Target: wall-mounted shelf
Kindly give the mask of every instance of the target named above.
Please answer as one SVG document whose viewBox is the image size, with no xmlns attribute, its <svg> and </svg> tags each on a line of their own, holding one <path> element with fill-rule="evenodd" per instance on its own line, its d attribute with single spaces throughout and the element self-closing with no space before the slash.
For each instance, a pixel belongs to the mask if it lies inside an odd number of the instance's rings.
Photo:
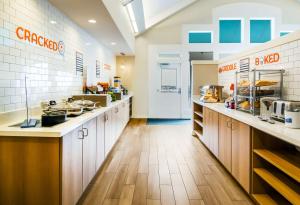
<svg viewBox="0 0 300 205">
<path fill-rule="evenodd" d="M 260 204 L 265 205 L 278 205 L 269 195 L 265 194 L 254 194 L 252 195 L 255 200 Z"/>
<path fill-rule="evenodd" d="M 194 132 L 200 139 L 203 135 L 202 131 L 198 130 L 194 130 Z"/>
<path fill-rule="evenodd" d="M 203 123 L 198 119 L 194 119 L 194 120 L 197 124 L 203 128 Z"/>
<path fill-rule="evenodd" d="M 300 183 L 300 167 L 293 164 L 293 162 L 296 163 L 297 161 L 297 159 L 293 160 L 291 163 L 287 157 L 290 155 L 287 153 L 283 153 L 272 151 L 270 151 L 266 149 L 257 149 L 253 151 L 255 152 L 254 153 L 258 155 L 262 158 L 270 163 L 294 179 L 298 182 Z M 294 158 L 292 155 L 291 158 Z"/>
<path fill-rule="evenodd" d="M 252 185 L 251 194 L 258 204 L 266 205 L 279 204 L 277 205 L 296 204 L 300 204 L 300 152 L 296 150 L 295 146 L 272 136 L 260 130 L 252 128 Z"/>
<path fill-rule="evenodd" d="M 193 103 L 193 135 L 199 138 L 200 139 L 203 135 L 203 106 L 196 103 Z"/>
<path fill-rule="evenodd" d="M 198 111 L 194 111 L 194 114 L 198 115 L 199 117 L 203 118 L 203 114 L 202 113 Z"/>
<path fill-rule="evenodd" d="M 290 203 L 295 204 L 300 204 L 300 195 L 286 184 L 280 179 L 267 170 L 263 168 L 256 168 L 255 167 L 254 172 L 259 176 L 273 188 L 290 202 Z"/>
</svg>

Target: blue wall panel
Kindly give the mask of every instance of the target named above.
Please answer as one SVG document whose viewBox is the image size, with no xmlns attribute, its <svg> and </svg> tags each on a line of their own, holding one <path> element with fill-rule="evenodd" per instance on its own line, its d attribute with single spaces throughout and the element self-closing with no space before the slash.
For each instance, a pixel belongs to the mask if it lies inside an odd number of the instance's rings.
<svg viewBox="0 0 300 205">
<path fill-rule="evenodd" d="M 291 32 L 280 32 L 280 36 L 284 36 L 290 33 Z"/>
<path fill-rule="evenodd" d="M 271 20 L 250 20 L 250 43 L 264 43 L 271 40 Z"/>
<path fill-rule="evenodd" d="M 189 43 L 212 43 L 212 36 L 211 32 L 189 32 Z"/>
<path fill-rule="evenodd" d="M 220 20 L 219 23 L 219 42 L 222 43 L 241 43 L 241 29 L 242 25 L 241 24 L 241 20 Z"/>
</svg>

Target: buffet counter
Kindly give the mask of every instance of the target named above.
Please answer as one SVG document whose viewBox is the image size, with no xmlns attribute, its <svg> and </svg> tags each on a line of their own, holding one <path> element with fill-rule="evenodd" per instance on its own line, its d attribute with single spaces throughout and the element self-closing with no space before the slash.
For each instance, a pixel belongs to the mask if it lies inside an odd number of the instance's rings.
<svg viewBox="0 0 300 205">
<path fill-rule="evenodd" d="M 131 99 L 132 95 L 128 95 L 106 107 L 97 109 L 74 118 L 70 118 L 67 122 L 48 128 L 21 128 L 13 125 L 21 122 L 11 120 L 6 124 L 2 124 L 0 128 L 0 204 L 32 204 L 55 205 L 76 205 L 86 189 L 103 165 L 122 133 L 130 119 L 131 111 Z M 38 114 L 34 117 L 39 118 Z"/>
<path fill-rule="evenodd" d="M 224 167 L 257 204 L 300 204 L 299 186 L 300 176 L 300 130 L 285 127 L 284 123 L 276 122 L 272 124 L 262 121 L 256 116 L 240 111 L 225 108 L 223 103 L 201 103 L 199 96 L 195 96 L 193 100 L 193 135 L 199 139 Z"/>
<path fill-rule="evenodd" d="M 113 102 L 107 107 L 102 107 L 86 113 L 76 117 L 70 117 L 66 122 L 50 127 L 45 127 L 25 128 L 21 128 L 18 126 L 22 121 L 15 121 L 11 120 L 4 124 L 0 125 L 0 136 L 28 137 L 61 137 L 66 134 L 70 132 L 79 126 L 92 119 L 98 116 L 115 107 L 132 97 L 132 95 L 126 95 L 120 100 Z M 40 119 L 41 115 L 33 115 L 32 118 Z M 41 113 L 40 111 L 36 113 Z"/>
<path fill-rule="evenodd" d="M 278 122 L 276 120 L 275 124 L 272 124 L 262 121 L 256 116 L 251 115 L 251 114 L 236 110 L 225 108 L 224 103 L 206 103 L 200 102 L 200 97 L 198 96 L 194 96 L 193 101 L 193 102 L 208 108 L 212 110 L 242 122 L 252 127 L 265 132 L 273 136 L 289 143 L 297 146 L 300 147 L 300 129 L 293 129 L 285 127 L 284 123 Z"/>
</svg>

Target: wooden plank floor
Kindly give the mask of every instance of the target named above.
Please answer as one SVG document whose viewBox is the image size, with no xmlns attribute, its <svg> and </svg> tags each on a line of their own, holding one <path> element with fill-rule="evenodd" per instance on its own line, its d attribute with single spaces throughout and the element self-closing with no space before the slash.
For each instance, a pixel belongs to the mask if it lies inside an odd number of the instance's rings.
<svg viewBox="0 0 300 205">
<path fill-rule="evenodd" d="M 253 204 L 248 197 L 226 171 L 197 139 L 191 136 L 191 127 L 187 125 L 146 125 L 144 120 L 131 120 L 100 171 L 97 175 L 78 204 L 87 205 L 166 205 L 214 205 L 219 204 L 230 205 L 234 204 L 241 205 Z"/>
</svg>

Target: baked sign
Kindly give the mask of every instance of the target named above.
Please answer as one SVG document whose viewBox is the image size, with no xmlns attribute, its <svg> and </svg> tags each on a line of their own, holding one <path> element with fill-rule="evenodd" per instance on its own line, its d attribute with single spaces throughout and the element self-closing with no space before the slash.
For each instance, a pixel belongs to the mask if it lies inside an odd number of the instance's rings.
<svg viewBox="0 0 300 205">
<path fill-rule="evenodd" d="M 258 66 L 264 65 L 271 64 L 279 62 L 280 58 L 280 57 L 279 53 L 272 53 L 265 56 L 257 57 L 255 59 L 255 65 Z"/>
<path fill-rule="evenodd" d="M 30 31 L 30 30 L 20 26 L 16 28 L 16 36 L 21 40 L 26 41 L 30 43 L 35 44 L 42 47 L 46 48 L 54 52 L 59 52 L 59 54 L 64 55 L 65 50 L 65 46 L 63 41 L 56 42 L 56 41 L 49 39 L 44 36 L 42 36 Z"/>
<path fill-rule="evenodd" d="M 234 64 L 230 64 L 223 66 L 219 67 L 219 70 L 218 68 L 219 73 L 223 73 L 221 72 L 236 70 L 237 68 L 237 63 L 232 63 Z"/>
</svg>

